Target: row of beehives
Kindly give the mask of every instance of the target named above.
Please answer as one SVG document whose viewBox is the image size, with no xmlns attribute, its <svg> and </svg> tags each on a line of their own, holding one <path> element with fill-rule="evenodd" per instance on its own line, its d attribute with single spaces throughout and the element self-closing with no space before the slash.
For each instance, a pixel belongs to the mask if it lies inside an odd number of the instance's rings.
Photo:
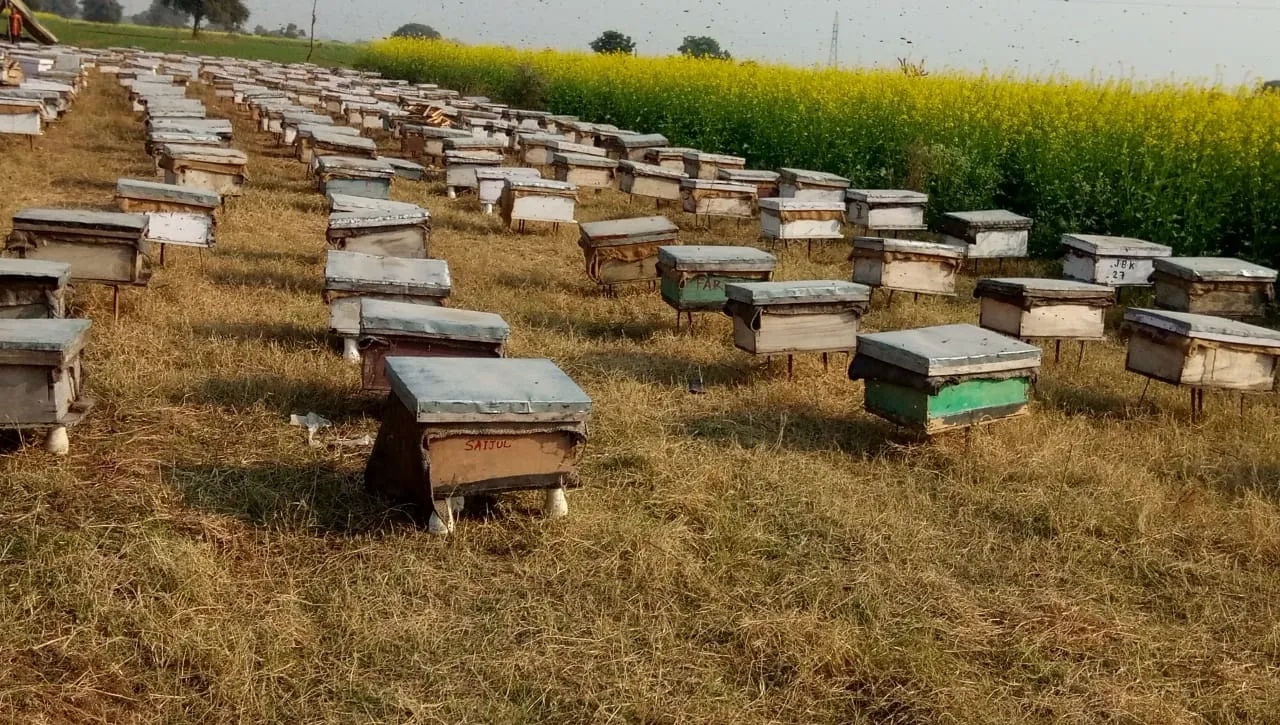
<svg viewBox="0 0 1280 725">
<path fill-rule="evenodd" d="M 70 48 L 17 46 L 0 44 L 0 134 L 29 136 L 34 144 L 35 137 L 42 135 L 46 126 L 57 121 L 67 112 L 87 81 L 86 70 L 94 65 L 93 57 Z"/>
</svg>

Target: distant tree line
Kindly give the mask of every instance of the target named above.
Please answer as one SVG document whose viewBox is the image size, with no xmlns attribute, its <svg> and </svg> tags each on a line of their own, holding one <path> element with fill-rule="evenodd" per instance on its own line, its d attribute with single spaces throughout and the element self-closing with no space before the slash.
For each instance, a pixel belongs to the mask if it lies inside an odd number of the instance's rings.
<svg viewBox="0 0 1280 725">
<path fill-rule="evenodd" d="M 688 57 L 724 60 L 731 60 L 732 56 L 728 51 L 722 48 L 717 40 L 708 36 L 685 36 L 681 45 L 677 48 L 677 52 Z M 631 37 L 615 30 L 607 30 L 589 44 L 593 51 L 600 54 L 620 54 L 633 55 L 636 51 L 636 45 Z"/>
</svg>

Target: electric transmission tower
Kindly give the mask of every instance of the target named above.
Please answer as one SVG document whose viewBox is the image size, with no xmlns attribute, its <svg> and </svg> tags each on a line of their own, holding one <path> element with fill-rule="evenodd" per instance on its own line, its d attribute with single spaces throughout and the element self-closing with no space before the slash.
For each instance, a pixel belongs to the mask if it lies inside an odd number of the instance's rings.
<svg viewBox="0 0 1280 725">
<path fill-rule="evenodd" d="M 832 34 L 829 50 L 828 66 L 833 68 L 839 65 L 839 14 L 837 10 L 835 14 L 835 18 L 833 23 Z"/>
</svg>

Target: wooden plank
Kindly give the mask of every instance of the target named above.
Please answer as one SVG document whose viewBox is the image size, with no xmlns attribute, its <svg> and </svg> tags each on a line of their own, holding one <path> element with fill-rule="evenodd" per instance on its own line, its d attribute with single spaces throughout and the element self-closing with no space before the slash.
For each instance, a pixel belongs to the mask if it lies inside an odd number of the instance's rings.
<svg viewBox="0 0 1280 725">
<path fill-rule="evenodd" d="M 429 476 L 433 488 L 445 488 L 489 480 L 535 476 L 551 476 L 568 474 L 573 471 L 577 446 L 569 433 L 531 433 L 520 435 L 465 435 L 434 439 L 427 444 L 430 461 Z"/>
</svg>

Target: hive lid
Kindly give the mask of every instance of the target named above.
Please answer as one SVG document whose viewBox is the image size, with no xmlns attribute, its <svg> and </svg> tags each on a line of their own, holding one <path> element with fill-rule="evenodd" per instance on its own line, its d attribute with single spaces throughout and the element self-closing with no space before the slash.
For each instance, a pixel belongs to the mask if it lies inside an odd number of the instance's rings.
<svg viewBox="0 0 1280 725">
<path fill-rule="evenodd" d="M 310 131 L 314 143 L 321 143 L 348 149 L 353 149 L 361 151 L 376 152 L 377 148 L 376 143 L 371 139 L 336 130 L 344 127 L 332 126 L 317 126 Z"/>
<path fill-rule="evenodd" d="M 944 218 L 944 225 L 949 224 L 956 225 L 970 232 L 1006 230 L 1029 230 L 1033 223 L 1031 219 L 1016 214 L 1006 210 L 983 210 L 979 211 L 945 213 Z"/>
<path fill-rule="evenodd" d="M 371 159 L 355 157 L 337 156 L 318 156 L 315 160 L 315 166 L 318 172 L 344 172 L 370 176 L 380 178 L 391 178 L 395 172 L 394 167 L 383 159 Z"/>
<path fill-rule="evenodd" d="M 89 319 L 42 319 L 0 319 L 0 351 L 55 354 L 65 360 L 78 352 L 85 344 L 91 324 Z"/>
<path fill-rule="evenodd" d="M 646 150 L 646 157 L 663 158 L 661 157 L 673 158 L 677 157 L 682 158 L 686 153 L 695 152 L 699 150 L 688 147 L 675 147 L 665 146 L 663 147 L 653 147 Z"/>
<path fill-rule="evenodd" d="M 152 129 L 163 130 L 168 129 L 201 131 L 230 136 L 233 132 L 233 127 L 231 121 L 224 119 L 156 119 L 149 124 Z"/>
<path fill-rule="evenodd" d="M 197 188 L 142 180 L 118 179 L 116 190 L 116 196 L 131 199 L 165 202 L 171 202 L 210 209 L 216 209 L 222 205 L 222 197 L 216 193 Z"/>
<path fill-rule="evenodd" d="M 846 192 L 848 200 L 866 203 L 870 205 L 878 204 L 900 206 L 923 206 L 927 204 L 929 199 L 928 194 L 907 190 L 869 189 L 851 189 Z"/>
<path fill-rule="evenodd" d="M 634 175 L 657 177 L 678 180 L 686 178 L 686 174 L 679 170 L 658 165 L 626 160 L 620 160 L 617 167 L 622 171 Z"/>
<path fill-rule="evenodd" d="M 558 165 L 575 166 L 584 167 L 617 169 L 619 162 L 605 157 L 593 155 L 570 153 L 560 153 L 558 152 L 553 154 L 553 164 Z"/>
<path fill-rule="evenodd" d="M 315 140 L 317 133 L 321 134 L 323 139 L 331 139 L 334 135 L 353 138 L 359 135 L 359 130 L 351 127 L 305 123 L 297 125 L 297 133 L 300 138 L 310 138 Z"/>
<path fill-rule="evenodd" d="M 411 208 L 368 208 L 345 212 L 332 212 L 328 219 L 328 229 L 335 230 L 373 228 L 415 225 L 429 222 L 430 216 L 428 210 L 414 206 Z"/>
<path fill-rule="evenodd" d="M 25 225 L 35 225 L 68 228 L 144 234 L 148 229 L 149 218 L 144 214 L 136 214 L 90 210 L 42 208 L 20 210 L 13 218 L 14 226 Z"/>
<path fill-rule="evenodd" d="M 419 211 L 426 212 L 426 210 L 416 204 L 329 192 L 327 196 L 331 212 L 350 212 L 362 210 L 379 210 L 392 213 L 411 214 Z"/>
<path fill-rule="evenodd" d="M 553 150 L 563 153 L 581 154 L 591 156 L 607 156 L 606 150 L 594 146 L 576 143 L 568 141 L 559 136 L 558 139 L 549 142 L 547 146 Z"/>
<path fill-rule="evenodd" d="M 1095 256 L 1114 256 L 1147 258 L 1168 257 L 1172 255 L 1172 249 L 1168 246 L 1134 238 L 1100 235 L 1064 234 L 1062 240 L 1064 246 L 1082 251 Z"/>
<path fill-rule="evenodd" d="M 411 133 L 421 135 L 425 138 L 437 138 L 441 139 L 456 138 L 471 138 L 471 133 L 458 129 L 443 127 L 424 126 L 412 124 L 406 124 L 403 128 L 403 130 Z"/>
<path fill-rule="evenodd" d="M 591 412 L 591 400 L 582 389 L 550 360 L 509 358 L 505 359 L 421 358 L 390 357 L 386 361 L 386 372 L 395 396 L 423 423 L 473 422 L 486 419 L 586 422 Z"/>
<path fill-rule="evenodd" d="M 952 259 L 964 259 L 967 255 L 967 248 L 958 245 L 938 242 L 874 237 L 854 237 L 853 242 L 854 249 L 863 249 L 873 251 L 908 253 L 934 256 Z"/>
<path fill-rule="evenodd" d="M 226 164 L 243 165 L 248 164 L 248 157 L 244 152 L 237 149 L 177 144 L 165 144 L 162 148 L 162 153 L 170 158 Z"/>
<path fill-rule="evenodd" d="M 642 243 L 648 241 L 673 239 L 678 233 L 678 227 L 665 216 L 645 217 L 584 223 L 580 225 L 581 238 L 587 246 L 596 247 Z"/>
<path fill-rule="evenodd" d="M 717 177 L 722 180 L 737 182 L 755 183 L 764 182 L 777 182 L 781 176 L 778 172 L 765 170 L 749 169 L 719 169 L 717 173 Z"/>
<path fill-rule="evenodd" d="M 664 246 L 659 248 L 659 264 L 678 271 L 772 271 L 776 265 L 776 260 L 773 255 L 752 247 L 707 245 L 694 245 L 692 246 Z"/>
<path fill-rule="evenodd" d="M 361 335 L 401 334 L 504 344 L 509 337 L 510 329 L 501 316 L 491 313 L 369 298 L 361 300 Z"/>
<path fill-rule="evenodd" d="M 30 259 L 8 258 L 0 257 L 0 278 L 7 279 L 48 280 L 56 282 L 58 286 L 64 286 L 69 282 L 71 269 L 70 265 L 65 263 Z"/>
<path fill-rule="evenodd" d="M 314 113 L 309 112 L 285 112 L 282 117 L 282 122 L 286 125 L 296 125 L 335 126 L 334 120 L 328 116 Z"/>
<path fill-rule="evenodd" d="M 1104 298 L 1114 301 L 1115 292 L 1113 287 L 1070 280 L 1039 278 L 990 278 L 978 280 L 974 294 L 976 298 L 991 295 L 1011 297 L 1031 297 L 1066 300 L 1082 300 Z"/>
<path fill-rule="evenodd" d="M 824 212 L 837 212 L 844 213 L 846 209 L 844 202 L 836 202 L 790 198 L 765 198 L 759 200 L 759 207 L 764 210 L 779 212 L 817 211 Z"/>
<path fill-rule="evenodd" d="M 851 183 L 848 179 L 832 173 L 819 171 L 789 168 L 783 168 L 779 170 L 782 178 L 805 183 L 828 186 L 837 186 L 847 188 Z"/>
<path fill-rule="evenodd" d="M 326 290 L 366 293 L 398 294 L 435 297 L 448 297 L 451 293 L 452 285 L 448 263 L 444 260 L 386 257 L 331 249 L 327 254 L 325 274 L 326 278 Z"/>
<path fill-rule="evenodd" d="M 1229 343 L 1274 348 L 1280 348 L 1280 331 L 1223 318 L 1205 315 L 1149 309 L 1139 309 L 1134 308 L 1125 311 L 1125 322 L 1144 325 L 1186 337 Z"/>
<path fill-rule="evenodd" d="M 567 142 L 564 136 L 543 131 L 531 131 L 519 133 L 519 141 L 522 146 L 549 146 L 556 143 Z M 574 146 L 585 147 L 579 144 L 574 144 Z"/>
<path fill-rule="evenodd" d="M 983 374 L 1035 368 L 1040 365 L 1041 348 L 968 324 L 956 324 L 942 326 L 859 335 L 857 356 L 865 356 L 926 377 Z"/>
<path fill-rule="evenodd" d="M 517 177 L 508 177 L 505 181 L 506 186 L 514 190 L 523 191 L 541 191 L 563 195 L 570 195 L 577 192 L 578 188 L 576 184 L 550 179 Z"/>
<path fill-rule="evenodd" d="M 691 150 L 685 152 L 682 156 L 683 160 L 701 163 L 735 165 L 744 165 L 747 160 L 743 157 L 723 154 L 703 152 L 696 150 Z"/>
<path fill-rule="evenodd" d="M 1154 259 L 1154 270 L 1190 281 L 1205 282 L 1252 281 L 1257 282 L 1276 281 L 1278 271 L 1239 259 L 1214 257 L 1170 257 Z"/>
<path fill-rule="evenodd" d="M 420 164 L 407 160 L 394 157 L 381 157 L 379 158 L 389 164 L 398 175 L 414 178 L 420 178 L 425 174 L 426 168 Z"/>
<path fill-rule="evenodd" d="M 504 180 L 510 178 L 523 178 L 534 179 L 541 178 L 541 174 L 539 170 L 531 168 L 519 167 L 490 167 L 475 169 L 476 176 L 478 181 Z"/>
<path fill-rule="evenodd" d="M 872 291 L 870 287 L 852 282 L 832 280 L 813 280 L 809 281 L 788 281 L 726 284 L 725 291 L 728 299 L 750 305 L 759 306 L 817 303 L 869 302 Z"/>
<path fill-rule="evenodd" d="M 502 154 L 490 151 L 474 151 L 452 150 L 445 152 L 444 157 L 447 165 L 452 164 L 500 164 L 503 160 Z"/>
<path fill-rule="evenodd" d="M 754 196 L 758 190 L 754 185 L 728 181 L 687 178 L 681 181 L 681 189 L 706 190 L 750 194 Z"/>
<path fill-rule="evenodd" d="M 178 144 L 211 147 L 223 147 L 226 142 L 223 136 L 216 133 L 203 131 L 182 131 L 161 129 L 148 132 L 148 143 L 164 145 Z"/>
<path fill-rule="evenodd" d="M 448 150 L 473 150 L 500 149 L 505 148 L 505 143 L 497 139 L 483 138 L 477 138 L 470 136 L 465 137 L 446 137 L 444 140 L 444 148 Z"/>
</svg>

